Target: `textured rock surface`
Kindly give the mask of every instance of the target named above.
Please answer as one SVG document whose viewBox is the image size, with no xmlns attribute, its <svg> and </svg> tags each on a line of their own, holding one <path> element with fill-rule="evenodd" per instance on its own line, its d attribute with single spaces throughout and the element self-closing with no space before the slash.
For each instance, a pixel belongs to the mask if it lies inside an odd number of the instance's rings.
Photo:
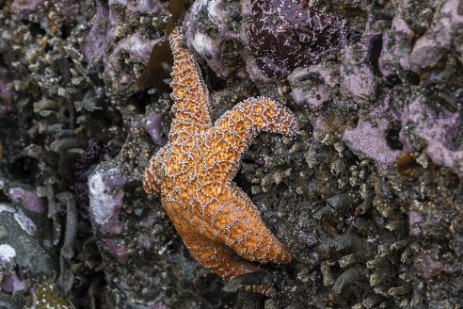
<svg viewBox="0 0 463 309">
<path fill-rule="evenodd" d="M 244 276 L 227 284 L 193 260 L 160 205 L 159 199 L 147 197 L 142 188 L 142 175 L 150 157 L 163 145 L 172 121 L 170 94 L 153 89 L 140 93 L 135 84 L 145 66 L 152 45 L 163 36 L 168 17 L 167 3 L 139 1 L 80 1 L 78 6 L 68 1 L 0 1 L 0 235 L 0 306 L 19 309 L 52 286 L 54 299 L 62 303 L 69 300 L 83 308 L 405 308 L 457 308 L 463 292 L 463 224 L 462 220 L 463 86 L 463 5 L 461 0 L 359 1 L 301 1 L 296 5 L 341 16 L 350 36 L 345 45 L 315 64 L 296 65 L 286 78 L 276 79 L 265 75 L 248 49 L 242 29 L 251 23 L 251 1 L 198 0 L 186 2 L 187 14 L 179 23 L 184 24 L 189 48 L 197 54 L 211 96 L 213 121 L 244 98 L 266 95 L 288 106 L 300 120 L 301 134 L 292 138 L 261 133 L 243 156 L 242 165 L 235 180 L 256 205 L 269 229 L 290 250 L 294 260 L 288 265 L 264 265 L 259 275 Z M 271 300 L 236 288 L 241 284 L 272 284 L 278 292 Z"/>
<path fill-rule="evenodd" d="M 269 1 L 255 0 L 247 0 L 239 2 L 216 0 L 199 0 L 194 3 L 185 20 L 187 42 L 201 57 L 219 77 L 227 77 L 233 75 L 249 78 L 257 82 L 285 79 L 295 68 L 318 63 L 341 49 L 347 42 L 348 33 L 341 15 L 319 11 L 315 8 L 307 7 L 306 1 L 278 0 Z"/>
</svg>

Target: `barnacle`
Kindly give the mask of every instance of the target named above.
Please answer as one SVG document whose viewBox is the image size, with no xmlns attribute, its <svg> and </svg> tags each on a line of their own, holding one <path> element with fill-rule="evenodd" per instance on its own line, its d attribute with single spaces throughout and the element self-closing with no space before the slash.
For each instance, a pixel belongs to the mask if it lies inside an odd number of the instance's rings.
<svg viewBox="0 0 463 309">
<path fill-rule="evenodd" d="M 409 177 L 414 178 L 419 178 L 423 172 L 423 168 L 416 160 L 419 154 L 415 153 L 408 153 L 406 152 L 399 155 L 396 161 L 397 170 L 401 176 Z"/>
</svg>

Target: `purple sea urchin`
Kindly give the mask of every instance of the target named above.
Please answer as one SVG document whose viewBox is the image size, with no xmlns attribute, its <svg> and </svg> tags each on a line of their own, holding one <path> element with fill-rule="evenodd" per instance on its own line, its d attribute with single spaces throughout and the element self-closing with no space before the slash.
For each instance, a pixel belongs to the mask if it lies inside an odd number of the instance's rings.
<svg viewBox="0 0 463 309">
<path fill-rule="evenodd" d="M 340 49 L 346 43 L 347 31 L 343 24 L 343 18 L 337 14 L 323 13 L 311 8 L 306 8 L 304 1 L 294 0 L 252 0 L 251 14 L 252 18 L 246 34 L 249 38 L 249 47 L 256 60 L 257 65 L 264 74 L 271 78 L 281 79 L 286 77 L 294 68 L 317 63 L 325 56 Z"/>
</svg>

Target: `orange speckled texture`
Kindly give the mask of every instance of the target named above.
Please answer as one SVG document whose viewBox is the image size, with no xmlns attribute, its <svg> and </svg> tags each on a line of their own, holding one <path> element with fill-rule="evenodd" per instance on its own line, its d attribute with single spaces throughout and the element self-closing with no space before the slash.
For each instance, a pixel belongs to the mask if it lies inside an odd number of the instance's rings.
<svg viewBox="0 0 463 309">
<path fill-rule="evenodd" d="M 210 117 L 210 98 L 194 57 L 188 50 L 180 47 L 182 36 L 176 29 L 171 36 L 170 41 L 174 56 L 174 63 L 172 87 L 174 104 L 172 108 L 175 118 L 172 123 L 168 143 L 151 160 L 145 172 L 144 187 L 147 193 L 161 196 L 162 205 L 193 256 L 203 265 L 227 281 L 237 276 L 258 270 L 256 266 L 243 260 L 239 261 L 234 258 L 234 251 L 247 260 L 263 263 L 289 263 L 292 255 L 266 227 L 256 207 L 248 196 L 231 181 L 239 168 L 241 154 L 246 150 L 255 136 L 261 131 L 292 135 L 298 131 L 298 122 L 292 113 L 284 106 L 270 99 L 261 97 L 248 99 L 240 103 L 217 120 L 213 127 Z"/>
</svg>

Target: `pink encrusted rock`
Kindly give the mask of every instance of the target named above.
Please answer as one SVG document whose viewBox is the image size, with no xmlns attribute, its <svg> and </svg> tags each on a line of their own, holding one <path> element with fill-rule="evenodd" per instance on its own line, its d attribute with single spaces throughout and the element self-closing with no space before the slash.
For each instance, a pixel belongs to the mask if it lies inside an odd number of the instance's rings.
<svg viewBox="0 0 463 309">
<path fill-rule="evenodd" d="M 169 307 L 165 305 L 162 301 L 158 301 L 160 302 L 157 302 L 153 305 L 151 309 L 169 309 Z"/>
<path fill-rule="evenodd" d="M 375 98 L 376 86 L 374 78 L 373 71 L 370 66 L 365 64 L 357 65 L 352 65 L 346 64 L 341 67 L 340 80 L 341 78 L 340 88 L 342 98 L 351 98 L 355 100 L 371 100 Z"/>
<path fill-rule="evenodd" d="M 133 250 L 129 248 L 124 244 L 115 239 L 105 239 L 101 241 L 101 243 L 102 247 L 106 250 L 120 263 L 124 263 L 128 261 L 129 257 L 129 256 L 133 251 Z"/>
<path fill-rule="evenodd" d="M 164 114 L 162 113 L 153 113 L 149 115 L 148 116 L 144 125 L 143 128 L 150 136 L 153 142 L 157 145 L 164 145 L 167 141 L 167 137 L 163 135 L 162 127 L 162 123 L 164 118 Z"/>
<path fill-rule="evenodd" d="M 162 42 L 163 38 L 152 40 L 153 39 L 148 39 L 139 33 L 134 33 L 119 41 L 114 50 L 110 53 L 108 58 L 105 57 L 104 60 L 107 64 L 104 69 L 104 74 L 109 78 L 116 78 L 117 72 L 121 70 L 121 65 L 120 60 L 124 53 L 128 53 L 131 61 L 139 63 L 147 63 L 150 57 L 153 46 Z M 120 86 L 125 85 L 130 88 L 137 89 L 135 87 L 133 75 L 126 74 L 122 74 L 118 81 Z"/>
<path fill-rule="evenodd" d="M 14 293 L 19 291 L 24 290 L 25 286 L 24 282 L 17 276 L 15 268 L 15 259 L 17 258 L 17 254 L 15 248 L 7 244 L 0 244 L 0 267 L 2 270 L 2 274 L 0 277 L 0 291 L 6 293 Z"/>
<path fill-rule="evenodd" d="M 154 45 L 160 43 L 165 38 L 154 38 L 150 36 L 151 20 L 157 18 L 163 10 L 167 14 L 167 2 L 137 0 L 133 1 L 110 0 L 106 6 L 103 1 L 96 1 L 96 10 L 92 26 L 86 38 L 86 44 L 81 48 L 90 67 L 102 60 L 104 70 L 103 77 L 107 87 L 107 91 L 119 97 L 126 97 L 138 90 L 136 74 L 141 74 L 142 69 L 149 59 Z M 133 71 L 138 68 L 138 72 Z"/>
<path fill-rule="evenodd" d="M 447 51 L 450 50 L 451 45 L 456 34 L 463 29 L 463 15 L 460 15 L 461 11 L 458 7 L 462 5 L 460 0 L 448 0 L 442 7 L 440 11 L 441 18 L 434 22 L 431 28 L 421 37 L 417 40 L 410 55 L 411 70 L 418 71 L 421 69 L 438 66 L 437 65 Z"/>
<path fill-rule="evenodd" d="M 421 234 L 421 230 L 419 226 L 419 223 L 423 221 L 423 218 L 418 212 L 414 211 L 410 211 L 409 214 L 409 231 L 410 235 L 417 236 L 418 236 Z"/>
<path fill-rule="evenodd" d="M 421 255 L 415 258 L 414 266 L 417 271 L 426 279 L 430 279 L 438 275 L 448 267 L 448 265 L 440 261 L 438 255 L 438 250 L 434 250 L 426 254 Z"/>
<path fill-rule="evenodd" d="M 393 18 L 391 29 L 387 31 L 383 34 L 383 40 L 381 54 L 379 58 L 379 67 L 382 75 L 386 78 L 396 74 L 401 70 L 410 70 L 409 56 L 412 46 L 412 41 L 415 34 L 409 27 L 399 14 Z"/>
<path fill-rule="evenodd" d="M 74 17 L 78 13 L 79 5 L 73 1 L 67 0 L 60 0 L 48 2 L 39 0 L 14 0 L 11 6 L 12 13 L 15 19 L 19 19 L 23 18 L 26 14 L 39 14 L 44 16 L 41 17 L 47 17 L 44 15 L 48 9 L 53 6 L 56 12 L 63 17 Z"/>
<path fill-rule="evenodd" d="M 372 122 L 362 119 L 358 121 L 357 127 L 351 130 L 345 131 L 342 138 L 350 150 L 360 157 L 365 157 L 373 160 L 378 163 L 380 168 L 385 171 L 393 167 L 400 152 L 399 150 L 394 150 L 389 147 L 385 138 L 385 133 L 388 126 L 388 121 L 383 119 L 376 119 L 375 126 Z"/>
<path fill-rule="evenodd" d="M 64 27 L 74 25 L 79 14 L 79 10 L 80 6 L 78 2 L 69 0 L 56 0 L 52 1 L 32 0 L 14 0 L 11 5 L 11 13 L 13 20 L 28 20 L 40 23 L 41 28 L 54 36 L 60 36 L 64 35 Z"/>
<path fill-rule="evenodd" d="M 391 98 L 387 96 L 384 101 L 382 106 L 371 112 L 368 118 L 362 117 L 359 120 L 356 128 L 344 132 L 342 139 L 351 151 L 362 158 L 368 158 L 378 163 L 379 167 L 384 171 L 390 171 L 395 167 L 395 163 L 401 151 L 390 147 L 386 139 L 386 135 L 390 122 L 398 120 L 400 116 L 398 112 L 392 104 Z"/>
<path fill-rule="evenodd" d="M 13 215 L 13 216 L 15 220 L 22 229 L 28 234 L 32 236 L 36 233 L 37 229 L 37 226 L 32 219 L 25 215 L 23 211 L 18 211 L 18 212 Z"/>
<path fill-rule="evenodd" d="M 39 198 L 35 193 L 28 191 L 25 190 L 19 187 L 13 187 L 15 188 L 10 188 L 9 193 L 10 197 L 14 200 L 19 200 L 21 201 L 24 208 L 30 211 L 35 213 L 42 214 L 45 212 L 45 208 L 44 201 Z"/>
<path fill-rule="evenodd" d="M 14 248 L 7 244 L 0 244 L 0 265 L 8 263 L 13 263 L 16 256 L 16 251 Z"/>
<path fill-rule="evenodd" d="M 240 6 L 239 2 L 218 0 L 199 0 L 194 2 L 191 8 L 185 17 L 185 34 L 186 42 L 190 50 L 194 50 L 201 60 L 204 60 L 211 69 L 221 78 L 226 78 L 233 74 L 246 75 L 243 70 L 242 63 L 235 61 L 240 55 L 238 51 L 234 50 L 234 44 L 226 44 L 229 42 L 238 41 L 241 24 L 234 22 L 234 15 L 239 14 L 240 10 Z M 212 27 L 216 31 L 209 31 Z M 207 15 L 203 14 L 207 11 Z"/>
<path fill-rule="evenodd" d="M 8 272 L 3 275 L 3 279 L 0 283 L 0 289 L 2 292 L 11 293 L 15 293 L 21 291 L 25 289 L 25 285 L 24 281 L 20 279 L 16 273 L 10 273 Z"/>
<path fill-rule="evenodd" d="M 72 0 L 63 0 L 61 1 L 53 1 L 53 2 L 56 7 L 58 12 L 64 17 L 70 18 L 75 17 L 78 13 L 79 9 L 79 5 L 75 2 Z"/>
<path fill-rule="evenodd" d="M 109 20 L 109 10 L 102 5 L 100 1 L 96 1 L 96 10 L 95 15 L 93 18 L 93 25 L 88 34 L 87 33 L 86 43 L 83 47 L 83 53 L 88 63 L 91 64 L 98 58 L 103 56 L 107 49 L 108 49 L 109 45 L 114 38 L 114 30 L 111 26 Z"/>
<path fill-rule="evenodd" d="M 402 128 L 406 127 L 411 128 L 411 132 L 401 130 L 400 138 L 405 147 L 406 151 L 411 152 L 415 151 L 411 138 L 413 134 L 428 142 L 425 150 L 426 153 L 435 164 L 451 168 L 456 173 L 463 178 L 463 149 L 453 149 L 452 142 L 457 134 L 462 120 L 458 112 L 439 115 L 429 108 L 420 99 L 416 99 L 406 106 L 402 115 Z"/>
<path fill-rule="evenodd" d="M 12 4 L 11 5 L 11 9 L 14 18 L 19 19 L 23 18 L 25 14 L 34 13 L 43 13 L 45 10 L 45 3 L 44 1 L 36 0 L 14 0 Z"/>
<path fill-rule="evenodd" d="M 367 28 L 361 39 L 361 43 L 347 46 L 342 50 L 342 59 L 343 65 L 341 65 L 339 70 L 340 78 L 340 92 L 341 98 L 355 100 L 359 102 L 364 101 L 370 101 L 376 99 L 376 93 L 377 83 L 375 79 L 374 73 L 370 63 L 371 51 L 374 41 L 379 38 L 377 33 L 371 32 Z"/>
<path fill-rule="evenodd" d="M 320 65 L 310 65 L 312 66 L 296 68 L 288 77 L 288 80 L 291 86 L 292 92 L 292 97 L 295 103 L 299 105 L 307 105 L 311 111 L 318 111 L 325 103 L 331 100 L 333 91 L 337 84 L 337 76 L 334 68 Z"/>
</svg>

